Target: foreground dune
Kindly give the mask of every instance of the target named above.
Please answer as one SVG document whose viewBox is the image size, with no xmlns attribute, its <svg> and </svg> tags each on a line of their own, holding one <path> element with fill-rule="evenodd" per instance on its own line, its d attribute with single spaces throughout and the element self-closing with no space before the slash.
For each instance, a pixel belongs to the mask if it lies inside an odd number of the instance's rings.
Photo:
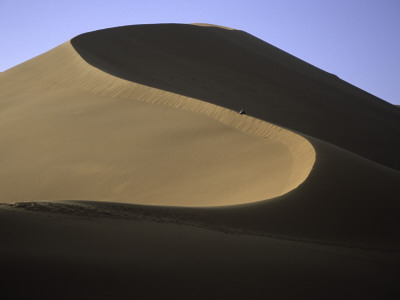
<svg viewBox="0 0 400 300">
<path fill-rule="evenodd" d="M 20 209 L 4 209 L 0 205 L 0 223 L 2 232 L 7 228 L 0 251 L 2 268 L 0 285 L 3 295 L 10 295 L 14 298 L 69 299 L 276 299 L 336 299 L 340 298 L 363 299 L 395 299 L 399 292 L 399 257 L 396 253 L 309 243 L 299 240 L 293 241 L 274 238 L 242 232 L 228 232 L 222 228 L 211 229 L 199 226 L 191 226 L 176 220 L 173 215 L 163 219 L 131 211 L 130 206 L 124 207 L 124 218 L 101 217 L 88 213 L 89 206 L 97 207 L 96 203 L 83 203 L 87 211 L 80 211 L 75 204 L 75 212 L 55 213 Z"/>
<path fill-rule="evenodd" d="M 0 74 L 0 134 L 2 167 L 0 171 L 0 218 L 4 245 L 1 251 L 2 263 L 11 275 L 3 281 L 12 295 L 20 297 L 69 298 L 219 298 L 264 299 L 269 296 L 276 298 L 336 298 L 347 293 L 353 298 L 396 298 L 399 294 L 399 261 L 400 165 L 399 154 L 400 112 L 397 108 L 242 31 L 205 24 L 189 25 L 166 24 L 120 27 L 83 34 L 42 55 Z M 36 283 L 44 279 L 52 283 L 47 291 Z M 26 282 L 38 277 L 26 285 L 27 291 L 19 289 L 20 281 Z M 66 292 L 64 282 L 73 282 Z M 244 106 L 247 115 L 237 114 Z M 39 277 L 38 266 L 44 271 Z"/>
</svg>

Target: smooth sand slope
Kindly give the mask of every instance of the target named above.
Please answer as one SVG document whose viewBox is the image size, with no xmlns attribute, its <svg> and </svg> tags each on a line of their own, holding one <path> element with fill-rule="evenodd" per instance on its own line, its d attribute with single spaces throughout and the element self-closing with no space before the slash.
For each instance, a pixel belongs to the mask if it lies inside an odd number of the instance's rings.
<svg viewBox="0 0 400 300">
<path fill-rule="evenodd" d="M 279 196 L 298 186 L 309 174 L 315 159 L 314 149 L 308 141 L 300 136 L 273 125 L 214 105 L 116 78 L 88 65 L 68 42 L 37 58 L 10 70 L 3 82 L 5 86 L 0 120 L 2 131 L 0 135 L 5 160 L 0 174 L 1 196 L 6 202 L 48 200 L 79 200 L 86 199 L 162 205 L 211 206 L 252 202 Z"/>
<path fill-rule="evenodd" d="M 283 240 L 248 234 L 234 234 L 176 223 L 171 219 L 159 223 L 150 218 L 132 215 L 132 219 L 110 218 L 100 218 L 87 213 L 79 214 L 24 211 L 19 209 L 5 211 L 0 208 L 0 231 L 2 235 L 1 261 L 2 269 L 0 285 L 3 294 L 25 299 L 29 297 L 53 299 L 258 299 L 339 299 L 396 299 L 399 294 L 399 258 L 397 253 L 382 252 Z"/>
<path fill-rule="evenodd" d="M 3 282 L 11 295 L 25 297 L 92 298 L 234 298 L 247 299 L 318 297 L 325 298 L 343 296 L 381 298 L 399 295 L 399 194 L 400 113 L 397 108 L 242 31 L 204 24 L 190 25 L 165 24 L 120 27 L 83 34 L 44 54 L 2 73 L 0 77 L 0 160 L 0 202 L 9 203 L 0 206 L 3 262 L 10 274 Z M 44 288 L 37 283 L 42 279 L 51 281 L 51 287 Z M 236 113 L 244 106 L 246 115 Z"/>
</svg>

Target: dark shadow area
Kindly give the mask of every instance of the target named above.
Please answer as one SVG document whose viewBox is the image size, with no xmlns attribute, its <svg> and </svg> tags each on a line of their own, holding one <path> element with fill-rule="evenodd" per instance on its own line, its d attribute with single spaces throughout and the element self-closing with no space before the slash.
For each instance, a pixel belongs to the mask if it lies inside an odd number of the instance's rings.
<svg viewBox="0 0 400 300">
<path fill-rule="evenodd" d="M 4 239 L 0 252 L 1 272 L 0 285 L 4 299 L 271 299 L 399 299 L 400 269 L 394 264 L 387 264 L 386 254 L 372 252 L 375 258 L 368 258 L 363 250 L 357 251 L 325 246 L 308 246 L 301 242 L 288 242 L 265 238 L 226 234 L 192 227 L 163 223 L 94 218 L 67 218 L 63 215 L 51 214 L 43 215 L 30 213 L 26 211 L 8 212 L 0 209 L 0 225 L 15 225 L 1 228 L 11 237 L 18 237 L 18 242 Z"/>
<path fill-rule="evenodd" d="M 394 106 L 341 80 L 337 76 L 319 69 L 243 31 L 201 26 L 176 24 L 127 26 L 101 30 L 80 35 L 72 39 L 71 43 L 81 57 L 93 66 L 115 76 L 138 83 L 198 99 L 238 111 L 242 108 L 250 115 L 331 143 L 391 168 L 400 169 L 400 142 L 400 111 Z"/>
</svg>

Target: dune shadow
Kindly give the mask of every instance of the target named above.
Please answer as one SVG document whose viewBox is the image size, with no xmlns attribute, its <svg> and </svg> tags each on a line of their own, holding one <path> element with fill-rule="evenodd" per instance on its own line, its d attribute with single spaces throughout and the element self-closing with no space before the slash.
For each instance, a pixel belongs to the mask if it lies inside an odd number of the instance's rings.
<svg viewBox="0 0 400 300">
<path fill-rule="evenodd" d="M 71 44 L 83 59 L 91 65 L 105 72 L 123 79 L 204 101 L 237 111 L 244 107 L 249 115 L 329 142 L 389 167 L 400 169 L 400 160 L 396 154 L 400 151 L 397 138 L 400 134 L 400 113 L 395 107 L 347 83 L 332 75 L 298 59 L 251 35 L 239 30 L 230 30 L 219 27 L 176 24 L 128 26 L 106 29 L 83 34 L 72 39 Z M 364 107 L 361 115 L 359 110 L 360 106 Z M 355 115 L 358 121 L 353 123 Z"/>
</svg>

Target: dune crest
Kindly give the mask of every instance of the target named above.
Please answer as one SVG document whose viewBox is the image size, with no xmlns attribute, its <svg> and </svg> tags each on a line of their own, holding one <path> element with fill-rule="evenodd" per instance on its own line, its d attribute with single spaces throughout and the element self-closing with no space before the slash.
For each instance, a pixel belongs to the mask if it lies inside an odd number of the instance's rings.
<svg viewBox="0 0 400 300">
<path fill-rule="evenodd" d="M 65 200 L 99 200 L 146 204 L 194 206 L 220 206 L 258 201 L 280 196 L 295 188 L 305 180 L 312 168 L 315 158 L 315 151 L 306 139 L 294 133 L 269 123 L 199 100 L 117 78 L 91 66 L 79 56 L 71 44 L 67 42 L 48 52 L 8 71 L 3 81 L 16 95 L 9 95 L 1 105 L 6 108 L 1 111 L 2 128 L 8 128 L 10 135 L 1 134 L 2 144 L 13 145 L 5 150 L 10 163 L 3 166 L 0 176 L 2 197 L 8 201 Z M 17 86 L 23 86 L 23 93 L 18 92 Z"/>
<path fill-rule="evenodd" d="M 205 23 L 192 23 L 188 25 L 193 25 L 205 27 L 212 27 L 224 29 L 231 30 L 238 30 L 236 29 L 225 26 L 218 25 Z"/>
</svg>

